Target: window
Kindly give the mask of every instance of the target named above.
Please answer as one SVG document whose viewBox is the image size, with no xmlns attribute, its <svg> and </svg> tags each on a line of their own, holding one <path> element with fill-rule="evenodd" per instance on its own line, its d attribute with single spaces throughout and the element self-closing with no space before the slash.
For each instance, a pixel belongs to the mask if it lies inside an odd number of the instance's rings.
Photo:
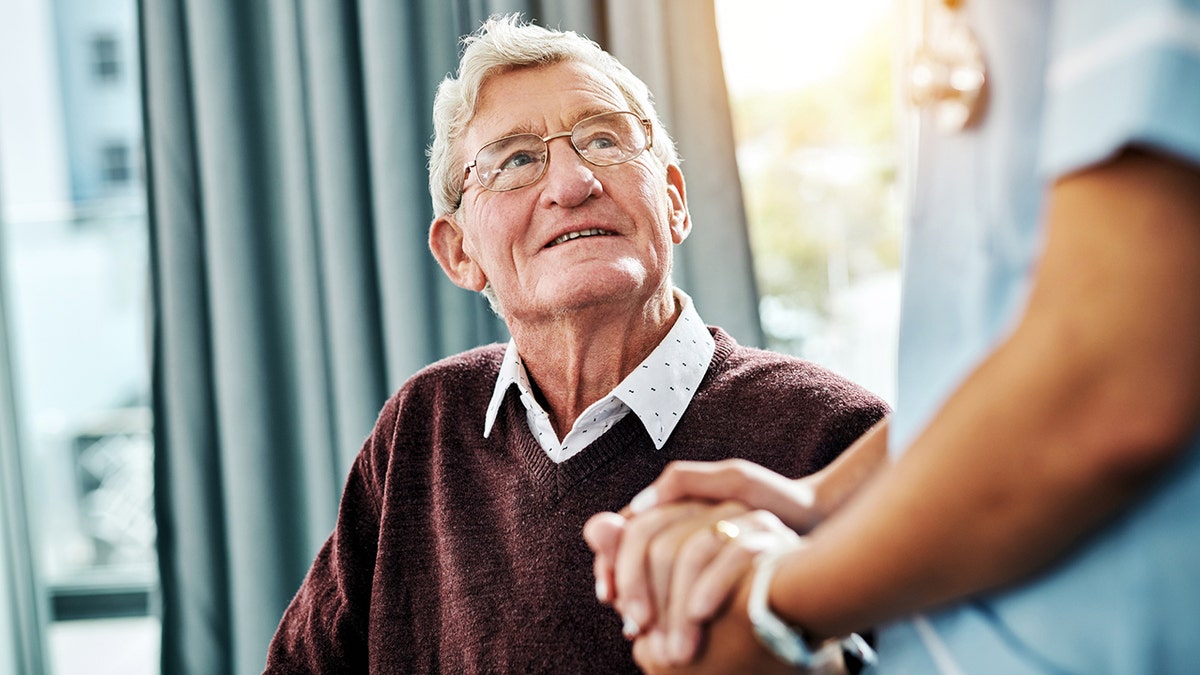
<svg viewBox="0 0 1200 675">
<path fill-rule="evenodd" d="M 111 83 L 121 80 L 121 65 L 119 43 L 115 35 L 109 34 L 102 34 L 94 37 L 91 42 L 91 56 L 92 72 L 97 81 L 103 83 Z"/>
<path fill-rule="evenodd" d="M 133 172 L 131 165 L 131 153 L 128 144 L 119 141 L 105 143 L 101 149 L 101 182 L 108 186 L 117 186 L 124 185 L 132 180 Z"/>
<path fill-rule="evenodd" d="M 0 23 L 0 249 L 5 277 L 0 284 L 7 310 L 0 325 L 10 346 L 15 377 L 0 384 L 17 403 L 25 524 L 32 540 L 31 556 L 45 622 L 38 632 L 47 657 L 46 675 L 83 673 L 145 675 L 158 671 L 157 569 L 152 498 L 153 439 L 151 432 L 148 337 L 148 240 L 145 199 L 138 163 L 142 135 L 138 83 L 125 50 L 136 45 L 136 0 L 28 0 Z M 9 655 L 0 647 L 0 671 L 7 672 Z"/>
<path fill-rule="evenodd" d="M 718 28 L 734 120 L 739 170 L 744 191 L 756 277 L 760 293 L 760 315 L 770 348 L 810 359 L 859 382 L 894 404 L 895 354 L 899 312 L 900 204 L 895 186 L 897 161 L 891 59 L 894 42 L 891 0 L 858 0 L 848 3 L 816 3 L 787 0 L 716 0 Z"/>
</svg>

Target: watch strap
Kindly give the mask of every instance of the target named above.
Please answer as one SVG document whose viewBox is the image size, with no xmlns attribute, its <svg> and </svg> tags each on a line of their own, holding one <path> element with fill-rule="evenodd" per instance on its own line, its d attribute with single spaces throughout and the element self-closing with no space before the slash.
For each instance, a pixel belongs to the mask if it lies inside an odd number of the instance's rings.
<svg viewBox="0 0 1200 675">
<path fill-rule="evenodd" d="M 748 600 L 748 615 L 756 637 L 762 645 L 783 663 L 813 670 L 827 665 L 840 654 L 853 673 L 877 662 L 876 654 L 869 644 L 859 635 L 854 633 L 842 638 L 830 640 L 815 648 L 810 645 L 800 630 L 786 623 L 770 608 L 769 597 L 770 584 L 779 563 L 784 556 L 797 549 L 790 547 L 781 547 L 762 554 L 757 562 Z"/>
</svg>

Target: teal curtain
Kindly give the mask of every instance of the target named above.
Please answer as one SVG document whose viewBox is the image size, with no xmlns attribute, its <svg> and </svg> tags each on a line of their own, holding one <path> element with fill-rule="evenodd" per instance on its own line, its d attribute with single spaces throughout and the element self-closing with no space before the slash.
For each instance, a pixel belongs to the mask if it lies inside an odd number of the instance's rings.
<svg viewBox="0 0 1200 675">
<path fill-rule="evenodd" d="M 508 336 L 480 298 L 449 285 L 428 252 L 425 235 L 431 218 L 425 151 L 431 136 L 430 112 L 435 85 L 457 64 L 458 39 L 491 13 L 521 12 L 541 23 L 580 31 L 613 48 L 618 57 L 650 56 L 632 67 L 670 100 L 664 111 L 684 156 L 696 233 L 682 248 L 679 283 L 695 297 L 702 315 L 751 345 L 762 341 L 710 2 L 351 0 L 140 0 L 154 300 L 155 481 L 163 607 L 162 671 L 173 675 L 260 672 L 270 637 L 321 542 L 332 528 L 344 475 L 386 397 L 417 369 L 441 356 Z"/>
</svg>

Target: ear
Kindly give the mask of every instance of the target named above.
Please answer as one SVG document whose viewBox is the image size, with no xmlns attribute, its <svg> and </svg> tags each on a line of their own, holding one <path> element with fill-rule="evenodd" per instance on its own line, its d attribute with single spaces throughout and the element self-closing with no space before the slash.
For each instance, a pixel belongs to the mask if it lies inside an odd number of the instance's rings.
<svg viewBox="0 0 1200 675">
<path fill-rule="evenodd" d="M 435 258 L 449 279 L 456 285 L 465 289 L 478 292 L 482 290 L 487 282 L 486 276 L 469 253 L 464 231 L 451 215 L 444 215 L 435 219 L 430 226 L 429 239 L 429 246 Z"/>
<path fill-rule="evenodd" d="M 673 243 L 678 244 L 683 242 L 689 234 L 691 229 L 690 215 L 687 209 L 685 183 L 681 169 L 676 165 L 667 166 L 668 197 L 670 204 L 670 226 Z"/>
</svg>

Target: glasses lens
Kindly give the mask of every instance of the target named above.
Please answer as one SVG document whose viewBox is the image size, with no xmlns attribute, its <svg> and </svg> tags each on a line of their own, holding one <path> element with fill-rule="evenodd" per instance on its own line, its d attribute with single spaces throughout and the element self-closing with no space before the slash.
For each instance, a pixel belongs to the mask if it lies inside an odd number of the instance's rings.
<svg viewBox="0 0 1200 675">
<path fill-rule="evenodd" d="M 495 191 L 511 190 L 534 184 L 544 174 L 548 156 L 547 142 L 535 134 L 519 134 L 496 140 L 482 147 L 477 154 L 473 168 L 481 185 L 487 189 Z M 643 122 L 633 112 L 613 112 L 600 114 L 580 121 L 572 128 L 570 140 L 579 155 L 595 166 L 608 166 L 630 161 L 640 155 L 650 145 Z"/>
<path fill-rule="evenodd" d="M 477 154 L 475 168 L 479 181 L 485 188 L 498 191 L 511 190 L 531 184 L 539 179 L 545 167 L 547 155 L 547 147 L 540 137 L 532 134 L 521 134 L 500 139 L 483 146 Z"/>
<path fill-rule="evenodd" d="M 647 146 L 647 139 L 644 128 L 639 118 L 632 112 L 612 112 L 585 119 L 576 124 L 572 131 L 571 142 L 583 158 L 594 165 L 606 166 L 629 161 L 641 154 Z"/>
</svg>

